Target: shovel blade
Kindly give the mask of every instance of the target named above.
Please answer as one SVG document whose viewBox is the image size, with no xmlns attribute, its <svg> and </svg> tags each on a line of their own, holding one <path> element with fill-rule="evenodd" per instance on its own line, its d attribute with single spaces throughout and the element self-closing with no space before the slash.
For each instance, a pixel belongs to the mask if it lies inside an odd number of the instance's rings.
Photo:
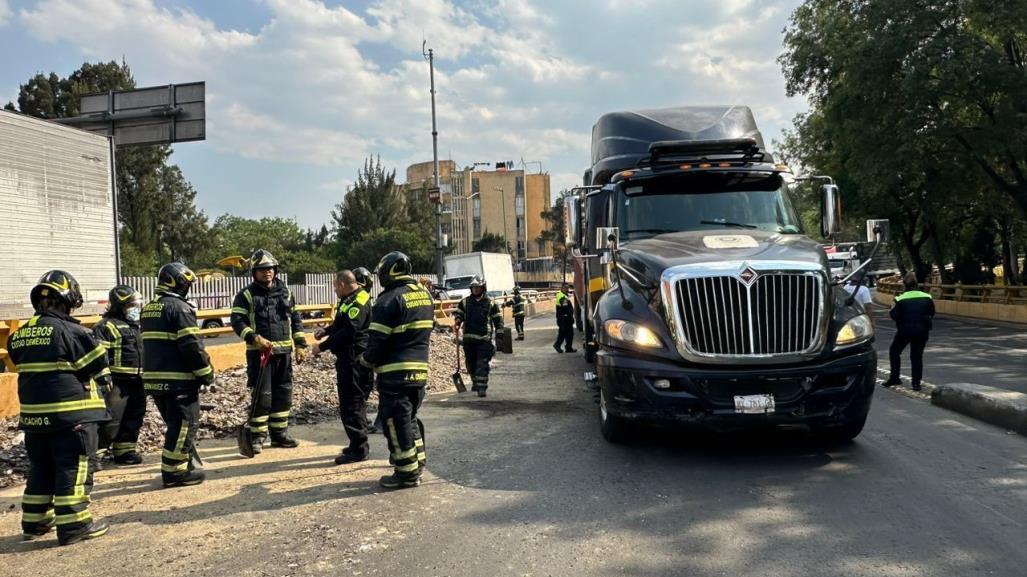
<svg viewBox="0 0 1027 577">
<path fill-rule="evenodd" d="M 240 455 L 247 458 L 253 458 L 255 455 L 253 448 L 252 441 L 250 437 L 249 432 L 245 424 L 240 426 L 237 436 L 237 441 Z"/>
<path fill-rule="evenodd" d="M 452 376 L 453 383 L 456 388 L 458 392 L 462 393 L 467 391 L 466 387 L 463 381 L 461 373 L 454 373 Z"/>
</svg>

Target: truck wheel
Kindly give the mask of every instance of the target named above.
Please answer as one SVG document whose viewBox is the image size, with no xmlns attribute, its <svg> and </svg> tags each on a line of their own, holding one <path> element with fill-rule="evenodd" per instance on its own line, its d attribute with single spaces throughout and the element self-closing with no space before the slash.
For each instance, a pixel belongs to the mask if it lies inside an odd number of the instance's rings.
<svg viewBox="0 0 1027 577">
<path fill-rule="evenodd" d="M 222 328 L 223 324 L 221 320 L 217 319 L 210 319 L 203 321 L 202 328 L 205 329 Z M 206 338 L 216 338 L 217 335 L 206 335 Z"/>
<path fill-rule="evenodd" d="M 851 441 L 859 435 L 864 427 L 868 416 L 869 410 L 836 425 L 814 427 L 813 433 L 819 438 L 830 443 L 846 443 Z"/>
<path fill-rule="evenodd" d="M 600 394 L 598 416 L 600 431 L 605 440 L 612 444 L 620 444 L 624 442 L 628 439 L 631 427 L 629 422 L 624 419 L 615 416 L 608 413 L 606 406 L 605 394 L 600 384 Z"/>
</svg>

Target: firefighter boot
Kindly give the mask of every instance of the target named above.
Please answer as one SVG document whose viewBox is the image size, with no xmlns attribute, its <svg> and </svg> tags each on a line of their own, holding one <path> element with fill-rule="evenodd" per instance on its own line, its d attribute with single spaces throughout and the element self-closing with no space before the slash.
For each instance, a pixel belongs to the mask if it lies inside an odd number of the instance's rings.
<svg viewBox="0 0 1027 577">
<path fill-rule="evenodd" d="M 197 485 L 203 483 L 205 479 L 205 472 L 201 469 L 194 469 L 182 475 L 173 477 L 166 477 L 163 482 L 164 488 L 170 488 Z"/>
<path fill-rule="evenodd" d="M 380 477 L 379 483 L 382 488 L 392 490 L 411 488 L 418 487 L 420 484 L 420 476 L 409 477 L 399 476 L 395 474 Z"/>
<path fill-rule="evenodd" d="M 120 455 L 114 456 L 114 463 L 120 465 L 137 465 L 142 463 L 143 459 L 139 453 L 134 451 Z"/>
<path fill-rule="evenodd" d="M 58 537 L 58 543 L 63 546 L 70 545 L 83 541 L 97 538 L 107 534 L 110 525 L 104 520 L 94 521 L 79 531 L 72 534 Z"/>
<path fill-rule="evenodd" d="M 32 541 L 44 537 L 54 530 L 55 526 L 54 522 L 52 520 L 49 524 L 36 527 L 30 530 L 23 530 L 22 541 Z"/>
<path fill-rule="evenodd" d="M 366 449 L 364 452 L 353 451 L 348 447 L 341 451 L 341 453 L 334 459 L 335 465 L 340 465 L 365 461 L 369 459 L 369 453 Z"/>
<path fill-rule="evenodd" d="M 299 442 L 289 434 L 287 430 L 283 430 L 280 432 L 272 432 L 271 437 L 271 446 L 277 448 L 295 448 L 299 446 Z"/>
</svg>

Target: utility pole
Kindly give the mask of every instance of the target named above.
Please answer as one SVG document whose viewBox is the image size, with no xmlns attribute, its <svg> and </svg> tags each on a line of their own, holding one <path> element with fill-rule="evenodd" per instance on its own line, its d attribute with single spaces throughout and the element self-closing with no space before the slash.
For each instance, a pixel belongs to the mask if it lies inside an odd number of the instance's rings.
<svg viewBox="0 0 1027 577">
<path fill-rule="evenodd" d="M 434 187 L 440 190 L 440 174 L 438 152 L 438 134 L 436 120 L 436 110 L 434 76 L 433 49 L 429 48 L 425 54 L 426 40 L 422 43 L 422 53 L 429 63 L 430 71 L 430 83 L 432 122 L 433 156 Z M 444 275 L 443 260 L 442 211 L 441 189 L 439 195 L 439 201 L 436 205 L 436 283 L 442 284 Z"/>
</svg>

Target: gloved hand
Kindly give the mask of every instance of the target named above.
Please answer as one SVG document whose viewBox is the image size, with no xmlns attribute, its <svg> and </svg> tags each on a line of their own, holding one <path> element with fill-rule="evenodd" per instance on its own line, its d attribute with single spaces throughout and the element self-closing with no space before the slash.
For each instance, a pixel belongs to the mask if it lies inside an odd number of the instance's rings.
<svg viewBox="0 0 1027 577">
<path fill-rule="evenodd" d="M 309 354 L 309 347 L 306 346 L 302 347 L 296 347 L 294 354 L 295 354 L 295 360 L 297 364 L 301 364 L 308 358 Z"/>
<path fill-rule="evenodd" d="M 254 338 L 253 342 L 260 350 L 265 351 L 273 349 L 273 345 L 271 341 L 259 335 Z"/>
<path fill-rule="evenodd" d="M 323 338 L 327 335 L 327 331 L 325 328 L 321 327 L 321 328 L 316 329 L 314 333 L 314 337 L 319 340 Z"/>
<path fill-rule="evenodd" d="M 320 348 L 319 346 L 313 346 L 312 349 L 311 356 L 314 358 L 318 358 L 323 352 Z"/>
</svg>

